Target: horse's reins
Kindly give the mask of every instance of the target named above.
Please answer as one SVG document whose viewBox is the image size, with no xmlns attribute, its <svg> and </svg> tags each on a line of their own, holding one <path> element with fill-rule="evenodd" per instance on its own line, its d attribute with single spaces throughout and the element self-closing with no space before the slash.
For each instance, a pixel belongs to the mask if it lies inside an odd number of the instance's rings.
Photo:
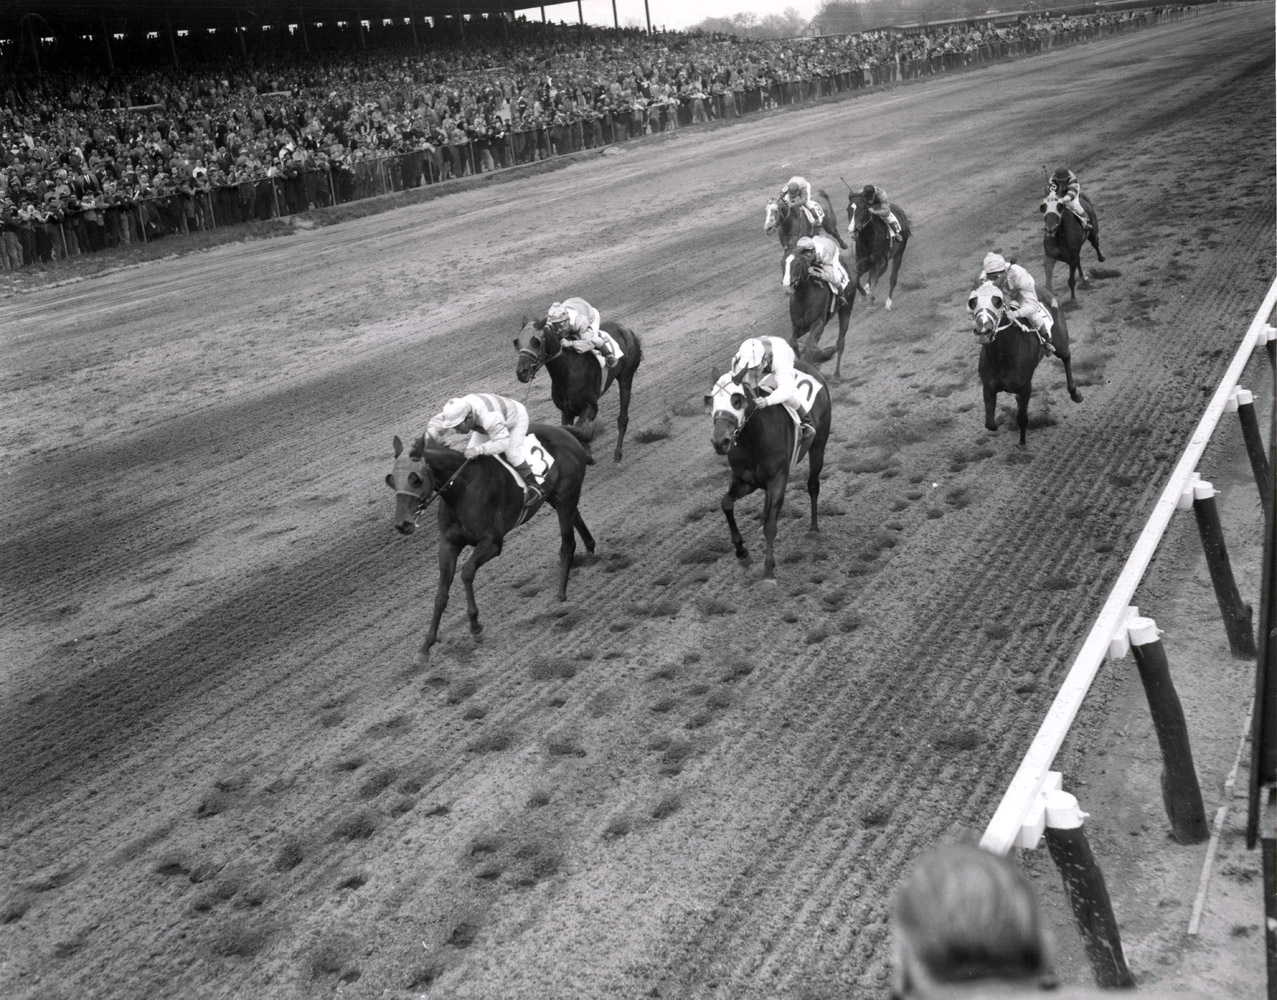
<svg viewBox="0 0 1277 1000">
<path fill-rule="evenodd" d="M 466 457 L 461 464 L 447 480 L 444 484 L 436 489 L 432 489 L 430 496 L 423 498 L 420 492 L 415 492 L 408 490 L 396 490 L 396 495 L 412 496 L 419 502 L 414 514 L 414 526 L 417 526 L 421 515 L 433 502 L 449 488 L 458 475 L 471 459 Z"/>
</svg>

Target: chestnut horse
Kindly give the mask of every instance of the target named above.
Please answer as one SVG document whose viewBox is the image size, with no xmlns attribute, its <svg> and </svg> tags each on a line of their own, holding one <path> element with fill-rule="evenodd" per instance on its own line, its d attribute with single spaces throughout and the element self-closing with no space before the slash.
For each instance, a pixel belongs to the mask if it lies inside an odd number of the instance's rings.
<svg viewBox="0 0 1277 1000">
<path fill-rule="evenodd" d="M 594 552 L 595 544 L 577 508 L 586 467 L 594 462 L 580 441 L 576 428 L 532 423 L 529 430 L 554 460 L 544 481 L 545 496 L 526 506 L 523 485 L 492 455 L 469 460 L 452 448 L 427 445 L 420 436 L 406 453 L 398 436 L 393 439 L 394 466 L 385 481 L 396 493 L 394 527 L 403 535 L 413 534 L 419 514 L 437 498 L 439 531 L 438 556 L 440 574 L 430 628 L 414 662 L 424 665 L 435 642 L 460 553 L 467 546 L 473 546 L 472 555 L 462 568 L 471 633 L 477 636 L 481 631 L 473 585 L 477 569 L 502 551 L 504 536 L 531 517 L 544 501 L 557 510 L 561 538 L 558 598 L 565 601 L 567 582 L 576 547 L 573 531 L 579 532 L 588 552 Z"/>
<path fill-rule="evenodd" d="M 845 299 L 839 302 L 829 283 L 810 273 L 810 261 L 806 255 L 789 249 L 783 259 L 783 286 L 790 301 L 789 306 L 792 330 L 792 346 L 799 357 L 813 363 L 822 362 L 836 354 L 835 379 L 840 378 L 840 365 L 851 314 L 851 302 Z M 839 320 L 839 332 L 835 347 L 830 352 L 821 352 L 818 345 L 828 321 L 836 313 Z"/>
<path fill-rule="evenodd" d="M 891 208 L 900 224 L 901 233 L 895 247 L 891 248 L 890 229 L 886 220 L 869 211 L 867 199 L 860 190 L 852 190 L 847 207 L 849 232 L 852 238 L 856 261 L 849 296 L 853 304 L 858 290 L 874 301 L 874 289 L 890 263 L 891 270 L 885 308 L 890 311 L 903 255 L 911 235 L 911 226 L 907 215 L 902 208 L 893 203 Z"/>
</svg>

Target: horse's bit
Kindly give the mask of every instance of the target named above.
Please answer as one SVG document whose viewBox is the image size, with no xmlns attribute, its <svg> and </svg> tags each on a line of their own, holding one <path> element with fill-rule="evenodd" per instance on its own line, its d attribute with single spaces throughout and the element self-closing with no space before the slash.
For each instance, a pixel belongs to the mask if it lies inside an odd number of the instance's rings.
<svg viewBox="0 0 1277 1000">
<path fill-rule="evenodd" d="M 532 368 L 529 380 L 535 378 L 541 367 L 550 360 L 554 360 L 562 354 L 564 350 L 562 339 L 560 339 L 559 349 L 553 356 L 546 356 L 544 353 L 544 346 L 539 354 L 529 348 L 520 348 L 518 353 L 520 357 L 526 356 L 532 360 Z"/>
</svg>

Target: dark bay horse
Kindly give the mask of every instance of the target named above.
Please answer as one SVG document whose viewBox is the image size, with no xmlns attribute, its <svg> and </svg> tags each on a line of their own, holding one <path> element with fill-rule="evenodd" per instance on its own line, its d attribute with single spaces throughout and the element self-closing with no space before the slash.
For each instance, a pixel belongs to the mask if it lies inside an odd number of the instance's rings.
<svg viewBox="0 0 1277 1000">
<path fill-rule="evenodd" d="M 460 553 L 468 545 L 474 550 L 461 572 L 466 594 L 471 633 L 477 636 L 481 631 L 473 585 L 478 568 L 501 552 L 505 535 L 534 514 L 543 501 L 553 506 L 558 514 L 561 538 L 558 598 L 565 601 L 567 581 L 576 547 L 573 531 L 578 532 L 588 552 L 593 552 L 596 544 L 577 510 L 586 466 L 593 463 L 574 428 L 534 423 L 528 428 L 554 460 L 544 484 L 545 497 L 525 507 L 523 487 L 495 457 L 487 456 L 469 460 L 453 448 L 429 446 L 419 436 L 407 453 L 397 435 L 393 440 L 394 465 L 385 482 L 396 492 L 394 527 L 403 535 L 413 534 L 419 512 L 438 497 L 439 547 L 439 580 L 430 628 L 414 660 L 419 667 L 427 662 L 439 628 Z"/>
<path fill-rule="evenodd" d="M 836 355 L 835 378 L 840 378 L 840 365 L 851 314 L 851 302 L 844 299 L 840 304 L 829 283 L 810 273 L 810 259 L 805 255 L 793 250 L 787 250 L 783 258 L 783 285 L 789 300 L 789 307 L 792 329 L 792 343 L 798 356 L 812 363 L 827 360 L 830 355 L 819 352 L 818 344 L 829 319 L 836 313 L 840 321 L 837 343 L 832 353 Z"/>
<path fill-rule="evenodd" d="M 802 236 L 813 236 L 822 231 L 826 232 L 844 249 L 848 246 L 837 230 L 837 221 L 829 195 L 823 190 L 812 191 L 812 199 L 822 207 L 824 214 L 821 227 L 813 226 L 806 212 L 794 208 L 786 201 L 773 197 L 767 202 L 764 226 L 764 234 L 777 233 L 783 250 L 791 249 Z"/>
<path fill-rule="evenodd" d="M 997 392 L 1007 392 L 1016 395 L 1020 447 L 1026 446 L 1027 410 L 1032 390 L 1032 378 L 1038 363 L 1047 353 L 1034 330 L 1025 327 L 1005 314 L 1002 291 L 993 282 L 985 281 L 971 292 L 968 303 L 973 319 L 973 331 L 981 348 L 978 369 L 983 388 L 986 429 L 997 431 L 995 412 Z M 1041 300 L 1049 310 L 1054 322 L 1051 339 L 1054 351 L 1063 363 L 1068 393 L 1074 402 L 1082 402 L 1082 397 L 1075 384 L 1071 366 L 1071 353 L 1067 327 L 1057 299 L 1051 292 L 1043 292 Z"/>
<path fill-rule="evenodd" d="M 580 352 L 564 346 L 560 334 L 545 329 L 545 319 L 531 321 L 524 316 L 519 334 L 513 341 L 517 351 L 516 376 L 521 383 L 529 383 L 543 365 L 551 377 L 551 400 L 560 411 L 563 425 L 575 424 L 588 443 L 594 436 L 599 400 L 615 380 L 618 386 L 620 407 L 617 419 L 618 436 L 614 452 L 614 461 L 621 462 L 633 380 L 642 359 L 642 348 L 638 336 L 622 324 L 606 320 L 599 327 L 610 334 L 621 348 L 623 356 L 614 368 L 604 369 L 593 352 Z"/>
<path fill-rule="evenodd" d="M 713 420 L 712 441 L 716 453 L 728 456 L 732 479 L 721 503 L 738 559 L 744 560 L 749 554 L 734 518 L 735 501 L 761 488 L 765 493 L 763 518 L 766 549 L 763 582 L 775 584 L 774 544 L 777 524 L 791 470 L 797 432 L 794 421 L 784 406 L 756 407 L 744 389 L 732 382 L 730 373 L 720 376 L 704 403 Z M 817 503 L 820 487 L 819 479 L 831 425 L 831 399 L 827 386 L 817 370 L 801 360 L 795 366 L 816 381 L 810 410 L 818 431 L 809 445 L 807 486 L 811 508 L 810 532 L 818 532 Z"/>
<path fill-rule="evenodd" d="M 870 302 L 874 301 L 874 288 L 890 264 L 891 270 L 885 308 L 891 310 L 901 262 L 911 235 L 911 226 L 905 211 L 896 203 L 891 206 L 901 228 L 900 237 L 893 250 L 890 244 L 890 229 L 886 220 L 869 212 L 867 199 L 860 190 L 852 190 L 847 207 L 849 229 L 855 254 L 855 267 L 850 295 L 853 305 L 857 290 L 868 296 Z"/>
<path fill-rule="evenodd" d="M 1045 283 L 1048 290 L 1053 290 L 1052 279 L 1056 261 L 1066 262 L 1069 267 L 1070 300 L 1075 299 L 1076 280 L 1080 277 L 1083 282 L 1087 281 L 1080 259 L 1081 249 L 1088 240 L 1095 250 L 1097 260 L 1102 263 L 1105 259 L 1099 245 L 1098 217 L 1093 205 L 1085 195 L 1079 195 L 1079 200 L 1087 211 L 1091 225 L 1089 231 L 1074 212 L 1062 206 L 1054 193 L 1048 192 L 1039 208 L 1044 213 L 1044 263 Z"/>
</svg>

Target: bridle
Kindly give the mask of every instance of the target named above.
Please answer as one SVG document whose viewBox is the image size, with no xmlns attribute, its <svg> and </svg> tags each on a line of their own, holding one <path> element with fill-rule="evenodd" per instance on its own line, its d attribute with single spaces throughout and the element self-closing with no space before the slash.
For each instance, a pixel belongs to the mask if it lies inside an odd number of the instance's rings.
<svg viewBox="0 0 1277 1000">
<path fill-rule="evenodd" d="M 422 459 L 415 459 L 411 460 L 413 464 L 420 463 L 424 476 L 414 468 L 409 468 L 409 475 L 416 474 L 423 484 L 429 483 L 432 489 L 427 497 L 422 490 L 395 489 L 396 496 L 405 496 L 414 498 L 417 502 L 413 518 L 414 528 L 418 527 L 420 517 L 436 499 L 444 493 L 452 484 L 463 468 L 472 460 L 467 457 L 454 472 L 438 489 L 433 486 L 433 479 L 423 455 Z"/>
<path fill-rule="evenodd" d="M 541 348 L 538 352 L 526 347 L 519 348 L 518 353 L 519 358 L 528 357 L 532 365 L 529 376 L 529 382 L 535 378 L 541 367 L 550 361 L 554 360 L 563 354 L 564 350 L 562 335 L 560 335 L 558 350 L 552 355 L 546 355 L 544 349 L 544 340 L 540 338 Z M 533 340 L 537 339 L 534 334 Z"/>
</svg>

